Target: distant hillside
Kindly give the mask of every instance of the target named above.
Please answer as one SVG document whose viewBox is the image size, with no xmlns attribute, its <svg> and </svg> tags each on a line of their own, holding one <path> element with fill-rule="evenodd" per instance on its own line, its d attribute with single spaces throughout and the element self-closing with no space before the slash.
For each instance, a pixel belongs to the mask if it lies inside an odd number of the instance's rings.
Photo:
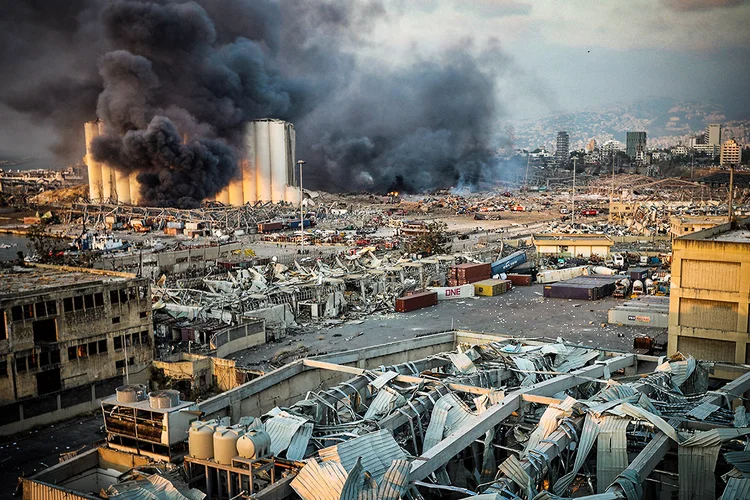
<svg viewBox="0 0 750 500">
<path fill-rule="evenodd" d="M 750 130 L 750 120 L 738 120 L 728 121 L 725 113 L 721 106 L 715 104 L 676 100 L 668 98 L 651 98 L 631 103 L 614 104 L 605 108 L 504 123 L 500 126 L 505 130 L 513 129 L 515 147 L 523 148 L 545 146 L 553 150 L 557 131 L 566 130 L 570 135 L 571 148 L 580 148 L 592 137 L 601 143 L 612 138 L 624 142 L 627 131 L 647 131 L 649 146 L 668 146 L 704 131 L 709 123 L 721 123 L 727 131 L 725 137 L 734 136 L 746 144 Z"/>
</svg>

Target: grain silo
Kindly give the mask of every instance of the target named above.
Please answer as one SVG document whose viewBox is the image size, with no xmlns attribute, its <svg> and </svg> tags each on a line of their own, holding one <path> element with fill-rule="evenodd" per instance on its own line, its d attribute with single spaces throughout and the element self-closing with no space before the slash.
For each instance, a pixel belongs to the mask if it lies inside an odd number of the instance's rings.
<svg viewBox="0 0 750 500">
<path fill-rule="evenodd" d="M 105 163 L 100 163 L 101 167 L 102 189 L 100 201 L 103 202 L 110 202 L 114 199 L 115 193 L 115 186 L 113 170 L 110 166 Z M 99 131 L 99 135 L 105 135 L 104 124 L 103 122 L 97 120 L 97 124 Z"/>
<path fill-rule="evenodd" d="M 91 150 L 91 143 L 99 134 L 98 122 L 87 122 L 84 127 L 85 137 L 86 155 L 84 160 L 87 166 L 89 190 L 89 200 L 94 201 L 99 201 L 103 199 L 102 191 L 103 187 L 102 182 L 102 168 L 100 163 L 94 160 Z"/>
</svg>

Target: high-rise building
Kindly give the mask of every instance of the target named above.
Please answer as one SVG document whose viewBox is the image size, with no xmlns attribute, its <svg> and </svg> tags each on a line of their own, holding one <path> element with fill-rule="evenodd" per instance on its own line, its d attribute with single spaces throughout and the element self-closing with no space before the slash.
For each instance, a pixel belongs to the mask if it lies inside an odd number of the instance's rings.
<svg viewBox="0 0 750 500">
<path fill-rule="evenodd" d="M 597 141 L 593 138 L 586 144 L 585 149 L 587 153 L 589 153 L 593 152 L 597 147 Z"/>
<path fill-rule="evenodd" d="M 627 132 L 626 137 L 626 153 L 633 161 L 638 157 L 642 157 L 645 155 L 646 145 L 646 132 Z"/>
<path fill-rule="evenodd" d="M 709 124 L 706 131 L 706 143 L 710 145 L 721 145 L 721 138 L 722 128 L 720 124 Z"/>
<path fill-rule="evenodd" d="M 741 161 L 741 146 L 734 139 L 730 139 L 721 144 L 720 163 L 722 166 L 739 165 Z"/>
<path fill-rule="evenodd" d="M 555 158 L 555 162 L 558 167 L 564 167 L 568 165 L 569 159 L 569 134 L 565 131 L 561 131 L 557 133 L 556 147 Z"/>
</svg>

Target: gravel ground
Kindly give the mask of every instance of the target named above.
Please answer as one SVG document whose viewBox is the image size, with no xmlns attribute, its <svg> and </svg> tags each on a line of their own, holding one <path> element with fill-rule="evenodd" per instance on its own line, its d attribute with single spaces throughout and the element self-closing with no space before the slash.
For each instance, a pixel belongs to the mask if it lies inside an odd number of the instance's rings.
<svg viewBox="0 0 750 500">
<path fill-rule="evenodd" d="M 269 369 L 267 361 L 280 351 L 307 348 L 308 355 L 339 352 L 405 339 L 454 328 L 488 333 L 554 339 L 561 336 L 566 341 L 583 345 L 628 351 L 632 349 L 633 338 L 638 335 L 654 336 L 660 342 L 666 341 L 666 329 L 607 325 L 607 311 L 624 300 L 610 297 L 594 302 L 564 299 L 547 299 L 542 296 L 543 284 L 529 287 L 517 287 L 505 294 L 495 297 L 480 297 L 440 302 L 437 306 L 408 313 L 376 314 L 336 325 L 303 325 L 303 332 L 291 335 L 279 342 L 255 347 L 232 355 L 239 365 L 252 368 Z"/>
</svg>

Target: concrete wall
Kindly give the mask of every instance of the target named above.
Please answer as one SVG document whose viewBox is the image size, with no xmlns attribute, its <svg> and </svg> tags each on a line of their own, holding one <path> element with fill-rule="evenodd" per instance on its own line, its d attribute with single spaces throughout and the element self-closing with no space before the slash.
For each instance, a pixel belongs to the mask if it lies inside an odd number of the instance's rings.
<svg viewBox="0 0 750 500">
<path fill-rule="evenodd" d="M 304 398 L 308 391 L 314 391 L 337 384 L 350 378 L 350 374 L 315 369 L 307 367 L 300 361 L 296 361 L 224 393 L 197 404 L 200 410 L 206 414 L 206 418 L 230 416 L 233 423 L 243 416 L 259 416 L 277 406 L 288 406 Z M 454 345 L 454 332 L 448 332 L 367 348 L 315 357 L 313 359 L 362 368 L 375 369 L 382 365 L 391 365 L 424 358 L 437 353 L 452 350 Z"/>
<path fill-rule="evenodd" d="M 730 229 L 728 223 L 673 240 L 672 280 L 670 304 L 668 354 L 678 351 L 691 354 L 700 359 L 741 363 L 750 362 L 750 324 L 750 243 L 712 240 L 712 236 L 724 233 Z M 745 219 L 744 223 L 750 223 L 750 219 Z"/>
<path fill-rule="evenodd" d="M 216 334 L 211 340 L 212 347 L 216 348 L 216 356 L 219 358 L 225 358 L 234 353 L 266 342 L 265 320 L 261 319 L 242 324 L 222 332 Z"/>
<path fill-rule="evenodd" d="M 141 255 L 137 254 L 101 259 L 94 264 L 95 268 L 112 270 L 139 265 L 142 259 L 144 267 L 155 267 L 159 268 L 171 266 L 181 266 L 185 268 L 208 261 L 229 256 L 233 251 L 242 249 L 243 245 L 239 241 L 215 246 L 191 248 L 183 250 L 162 252 L 158 253 Z"/>
</svg>

